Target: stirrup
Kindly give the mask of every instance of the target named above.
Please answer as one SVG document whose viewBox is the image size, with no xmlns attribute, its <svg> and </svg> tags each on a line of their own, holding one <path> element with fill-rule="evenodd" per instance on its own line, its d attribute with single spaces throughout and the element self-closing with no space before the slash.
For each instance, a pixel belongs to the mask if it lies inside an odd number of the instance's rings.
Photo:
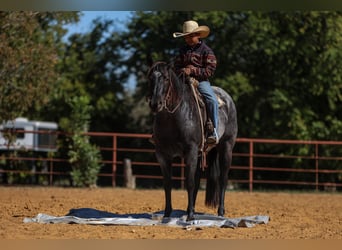
<svg viewBox="0 0 342 250">
<path fill-rule="evenodd" d="M 218 144 L 219 140 L 217 133 L 215 127 L 213 133 L 209 136 L 207 138 L 206 143 L 209 144 Z"/>
</svg>

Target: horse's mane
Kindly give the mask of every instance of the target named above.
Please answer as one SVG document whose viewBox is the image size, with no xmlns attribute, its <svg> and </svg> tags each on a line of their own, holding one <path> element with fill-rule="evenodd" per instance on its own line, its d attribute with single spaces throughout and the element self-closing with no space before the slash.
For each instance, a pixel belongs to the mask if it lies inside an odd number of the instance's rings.
<svg viewBox="0 0 342 250">
<path fill-rule="evenodd" d="M 149 77 L 151 74 L 153 72 L 160 69 L 161 67 L 163 68 L 168 65 L 165 61 L 157 61 L 155 62 L 154 62 L 150 68 L 147 73 L 147 77 Z"/>
</svg>

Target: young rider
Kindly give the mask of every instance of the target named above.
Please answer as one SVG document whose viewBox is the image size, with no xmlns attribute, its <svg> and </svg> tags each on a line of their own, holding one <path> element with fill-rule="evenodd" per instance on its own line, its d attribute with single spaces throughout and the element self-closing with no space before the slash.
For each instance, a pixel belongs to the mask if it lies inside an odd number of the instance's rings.
<svg viewBox="0 0 342 250">
<path fill-rule="evenodd" d="M 215 54 L 209 46 L 203 41 L 200 39 L 207 37 L 211 30 L 206 26 L 199 26 L 197 22 L 192 20 L 190 20 L 183 23 L 183 32 L 177 32 L 173 33 L 173 37 L 177 38 L 182 37 L 184 38 L 186 44 L 179 51 L 174 63 L 175 68 L 178 72 L 194 78 L 199 82 L 198 89 L 204 98 L 208 114 L 213 124 L 214 128 L 213 133 L 208 136 L 207 141 L 208 144 L 217 144 L 218 142 L 217 128 L 218 124 L 218 104 L 217 99 L 208 79 L 213 76 L 217 63 Z"/>
</svg>

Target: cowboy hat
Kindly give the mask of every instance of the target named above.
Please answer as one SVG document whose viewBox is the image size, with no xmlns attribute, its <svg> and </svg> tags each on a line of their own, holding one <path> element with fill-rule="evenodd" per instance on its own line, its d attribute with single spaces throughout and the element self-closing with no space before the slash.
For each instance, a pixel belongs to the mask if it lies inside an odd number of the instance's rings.
<svg viewBox="0 0 342 250">
<path fill-rule="evenodd" d="M 208 36 L 210 31 L 209 27 L 205 26 L 199 26 L 197 22 L 192 20 L 188 21 L 185 21 L 183 24 L 183 32 L 174 32 L 173 35 L 174 38 L 186 36 L 190 34 L 197 33 L 201 34 L 200 35 L 200 38 L 204 38 Z"/>
</svg>

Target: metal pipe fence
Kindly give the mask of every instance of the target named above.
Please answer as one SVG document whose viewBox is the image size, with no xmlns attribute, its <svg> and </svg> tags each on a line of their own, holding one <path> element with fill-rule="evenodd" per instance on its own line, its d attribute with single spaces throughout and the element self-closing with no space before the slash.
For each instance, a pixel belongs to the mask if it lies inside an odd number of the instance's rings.
<svg viewBox="0 0 342 250">
<path fill-rule="evenodd" d="M 233 153 L 233 160 L 229 176 L 229 183 L 241 189 L 247 189 L 251 192 L 256 189 L 305 189 L 322 190 L 329 189 L 342 190 L 342 141 L 315 141 L 238 138 Z M 98 176 L 101 185 L 115 187 L 121 185 L 123 178 L 124 159 L 130 159 L 135 178 L 142 186 L 161 187 L 162 178 L 159 166 L 154 156 L 154 146 L 147 141 L 151 134 L 115 133 L 89 132 L 85 134 L 90 137 L 90 141 L 98 146 L 101 152 L 103 166 Z M 30 175 L 39 185 L 39 178 L 44 179 L 47 185 L 71 185 L 71 179 L 70 175 L 71 167 L 61 145 L 56 152 L 33 152 L 25 149 L 18 151 L 4 150 L 0 151 L 0 176 Z M 183 159 L 176 159 L 173 165 L 174 173 L 173 178 L 179 188 L 185 188 L 185 167 Z M 0 184 L 6 184 L 4 180 L 0 180 Z M 34 133 L 34 131 L 25 131 L 25 133 Z M 58 132 L 58 137 L 65 136 Z"/>
</svg>

